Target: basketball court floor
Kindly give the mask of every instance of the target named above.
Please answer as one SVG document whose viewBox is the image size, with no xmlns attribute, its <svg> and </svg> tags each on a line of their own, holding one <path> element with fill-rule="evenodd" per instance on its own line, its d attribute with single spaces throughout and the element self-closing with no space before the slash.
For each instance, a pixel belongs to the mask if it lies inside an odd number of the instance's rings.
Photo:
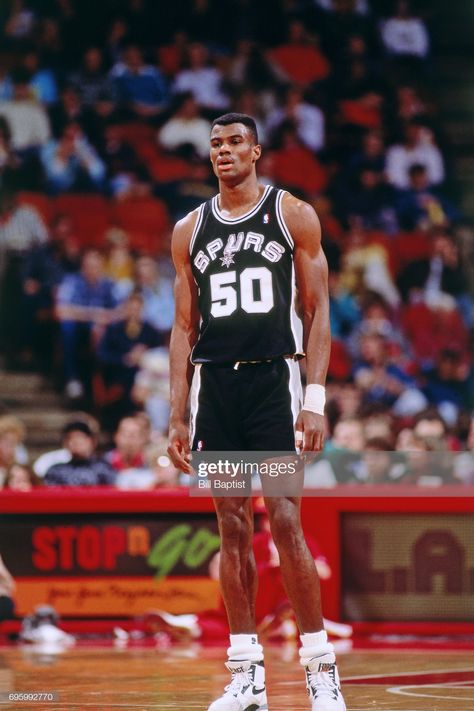
<svg viewBox="0 0 474 711">
<path fill-rule="evenodd" d="M 124 647 L 95 642 L 81 642 L 74 648 L 60 654 L 52 654 L 46 649 L 21 648 L 17 646 L 0 647 L 0 708 L 45 711 L 104 711 L 118 709 L 134 711 L 206 711 L 211 700 L 219 695 L 228 680 L 228 674 L 223 666 L 224 648 L 202 647 L 198 645 L 164 648 L 130 644 Z M 474 645 L 458 648 L 454 645 L 445 649 L 376 649 L 356 649 L 338 653 L 338 662 L 348 711 L 472 711 L 474 707 Z M 299 666 L 295 647 L 274 646 L 266 648 L 267 683 L 270 711 L 308 711 L 302 671 Z M 57 692 L 59 700 L 46 703 L 9 703 L 6 697 L 7 691 L 20 692 Z"/>
</svg>

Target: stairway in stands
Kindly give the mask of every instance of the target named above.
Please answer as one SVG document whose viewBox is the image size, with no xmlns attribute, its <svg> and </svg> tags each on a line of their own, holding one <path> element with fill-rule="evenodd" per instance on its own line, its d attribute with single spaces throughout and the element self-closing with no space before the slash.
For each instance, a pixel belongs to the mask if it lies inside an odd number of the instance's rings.
<svg viewBox="0 0 474 711">
<path fill-rule="evenodd" d="M 470 223 L 474 226 L 474 4 L 473 0 L 433 0 L 431 10 L 433 14 L 433 39 L 435 56 L 436 100 L 441 112 L 440 118 L 449 140 L 452 156 L 452 171 L 456 180 L 459 204 Z"/>
<path fill-rule="evenodd" d="M 71 414 L 70 410 L 65 409 L 64 400 L 53 388 L 50 381 L 37 374 L 17 372 L 7 372 L 0 369 L 0 414 L 12 414 L 19 418 L 25 426 L 27 431 L 26 444 L 30 457 L 30 461 L 34 461 L 38 455 L 46 451 L 58 448 L 60 441 L 62 428 Z"/>
</svg>

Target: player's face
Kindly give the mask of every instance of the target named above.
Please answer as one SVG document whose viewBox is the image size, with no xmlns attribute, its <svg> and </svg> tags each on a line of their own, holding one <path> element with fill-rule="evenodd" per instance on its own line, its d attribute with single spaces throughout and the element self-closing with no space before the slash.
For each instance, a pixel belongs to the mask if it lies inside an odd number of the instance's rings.
<svg viewBox="0 0 474 711">
<path fill-rule="evenodd" d="M 210 142 L 210 157 L 214 172 L 220 181 L 231 184 L 237 184 L 254 171 L 256 162 L 261 155 L 261 147 L 253 142 L 252 134 L 245 125 L 238 123 L 225 126 L 214 125 L 211 133 Z"/>
</svg>

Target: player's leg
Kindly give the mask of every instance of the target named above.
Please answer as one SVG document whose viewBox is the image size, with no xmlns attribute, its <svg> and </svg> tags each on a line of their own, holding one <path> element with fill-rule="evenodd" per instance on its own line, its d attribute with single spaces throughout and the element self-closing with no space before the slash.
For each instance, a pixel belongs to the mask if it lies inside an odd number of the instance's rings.
<svg viewBox="0 0 474 711">
<path fill-rule="evenodd" d="M 300 518 L 301 499 L 279 496 L 265 498 L 273 538 L 279 554 L 282 578 L 289 599 L 293 607 L 301 635 L 300 661 L 305 669 L 307 690 L 310 698 L 312 711 L 345 711 L 346 707 L 342 696 L 333 645 L 328 640 L 322 617 L 319 579 L 315 563 L 304 538 Z"/>
<path fill-rule="evenodd" d="M 297 498 L 291 498 L 283 496 L 265 497 L 272 535 L 279 554 L 281 573 L 287 594 L 295 613 L 298 625 L 302 633 L 323 630 L 323 622 L 321 610 L 320 583 L 314 560 L 306 543 L 301 526 L 300 509 L 301 500 Z"/>
<path fill-rule="evenodd" d="M 255 617 L 255 602 L 258 584 L 256 567 L 253 549 L 253 514 L 251 498 L 215 497 L 214 502 L 216 510 L 221 541 L 219 577 L 222 593 L 227 612 L 230 630 L 232 634 L 241 634 L 254 633 L 256 628 Z"/>
<path fill-rule="evenodd" d="M 266 696 L 263 657 L 263 649 L 258 642 L 255 618 L 255 603 L 257 588 L 257 574 L 253 550 L 253 514 L 251 498 L 217 497 L 214 499 L 221 539 L 220 566 L 220 583 L 231 632 L 227 666 L 232 675 L 231 682 L 226 688 L 224 694 L 210 705 L 209 711 L 252 711 L 268 709 Z"/>
</svg>

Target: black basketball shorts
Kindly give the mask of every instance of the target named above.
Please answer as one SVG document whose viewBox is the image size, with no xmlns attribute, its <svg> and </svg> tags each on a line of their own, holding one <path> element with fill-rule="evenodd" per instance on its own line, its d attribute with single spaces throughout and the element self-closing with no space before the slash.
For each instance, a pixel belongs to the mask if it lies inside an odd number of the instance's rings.
<svg viewBox="0 0 474 711">
<path fill-rule="evenodd" d="M 299 365 L 295 360 L 283 358 L 255 363 L 240 363 L 237 368 L 232 364 L 196 364 L 190 396 L 191 406 L 190 439 L 192 451 L 295 451 L 295 440 L 294 425 L 302 404 L 302 391 Z"/>
</svg>

